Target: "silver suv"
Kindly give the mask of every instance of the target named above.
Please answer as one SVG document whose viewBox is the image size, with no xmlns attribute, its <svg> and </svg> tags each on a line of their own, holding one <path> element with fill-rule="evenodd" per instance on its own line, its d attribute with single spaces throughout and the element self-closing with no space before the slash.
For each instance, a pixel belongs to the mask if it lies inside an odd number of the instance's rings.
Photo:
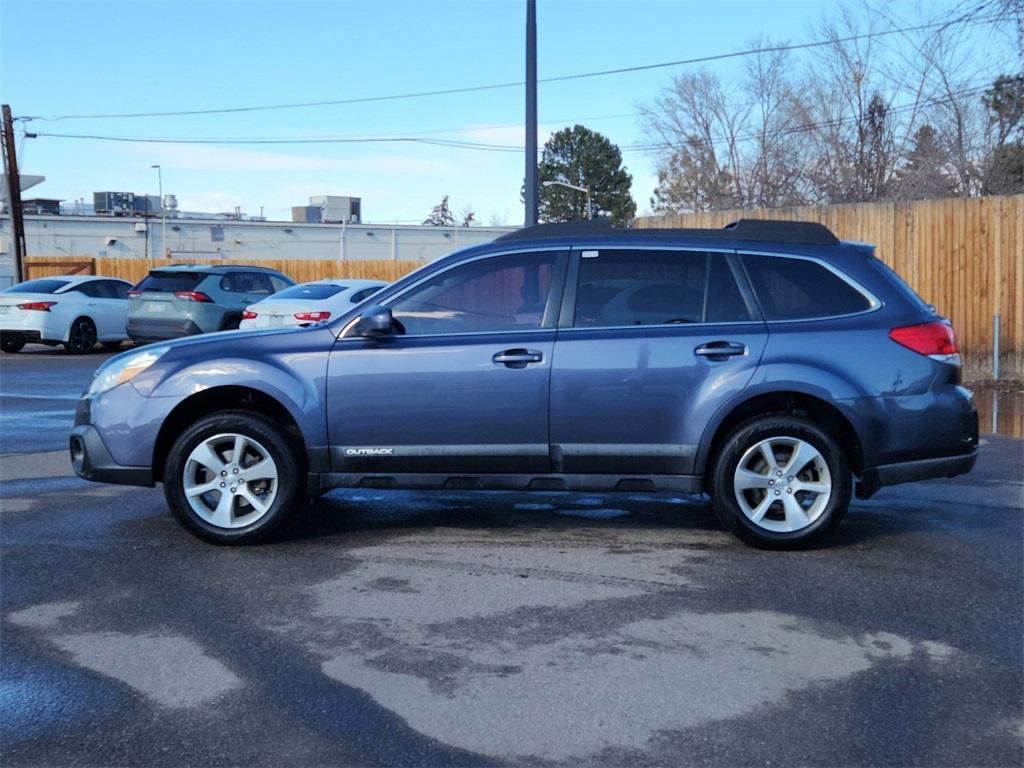
<svg viewBox="0 0 1024 768">
<path fill-rule="evenodd" d="M 269 268 L 246 266 L 182 265 L 152 270 L 129 294 L 130 301 L 126 334 L 135 342 L 142 343 L 237 328 L 246 307 L 295 284 L 289 277 Z"/>
</svg>

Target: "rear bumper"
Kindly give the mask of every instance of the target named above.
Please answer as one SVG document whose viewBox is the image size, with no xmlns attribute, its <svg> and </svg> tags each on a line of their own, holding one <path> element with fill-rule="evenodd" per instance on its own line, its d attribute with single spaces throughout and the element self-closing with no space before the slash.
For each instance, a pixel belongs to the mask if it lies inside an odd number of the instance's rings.
<svg viewBox="0 0 1024 768">
<path fill-rule="evenodd" d="M 36 330 L 12 329 L 6 329 L 0 328 L 0 337 L 7 339 L 11 339 L 25 343 L 40 343 L 42 340 L 42 335 L 40 331 Z"/>
<path fill-rule="evenodd" d="M 877 488 L 928 479 L 954 477 L 971 471 L 977 460 L 978 451 L 976 449 L 967 454 L 919 460 L 879 466 L 865 471 L 862 480 L 863 484 Z"/>
<path fill-rule="evenodd" d="M 73 469 L 78 476 L 91 481 L 127 485 L 153 487 L 151 467 L 123 466 L 115 462 L 101 436 L 93 425 L 83 424 L 75 427 L 70 434 L 69 443 L 70 456 Z"/>
<path fill-rule="evenodd" d="M 161 321 L 129 319 L 126 328 L 127 335 L 134 341 L 153 341 L 173 339 L 203 333 L 202 328 L 192 320 L 183 320 Z"/>
</svg>

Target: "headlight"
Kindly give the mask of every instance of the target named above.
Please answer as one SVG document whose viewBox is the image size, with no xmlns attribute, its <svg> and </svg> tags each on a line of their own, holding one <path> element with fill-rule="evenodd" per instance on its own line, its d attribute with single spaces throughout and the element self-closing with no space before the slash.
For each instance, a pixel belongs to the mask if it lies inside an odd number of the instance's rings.
<svg viewBox="0 0 1024 768">
<path fill-rule="evenodd" d="M 134 378 L 146 370 L 168 351 L 168 347 L 142 350 L 116 358 L 98 369 L 87 391 L 85 396 L 93 396 L 107 391 Z"/>
</svg>

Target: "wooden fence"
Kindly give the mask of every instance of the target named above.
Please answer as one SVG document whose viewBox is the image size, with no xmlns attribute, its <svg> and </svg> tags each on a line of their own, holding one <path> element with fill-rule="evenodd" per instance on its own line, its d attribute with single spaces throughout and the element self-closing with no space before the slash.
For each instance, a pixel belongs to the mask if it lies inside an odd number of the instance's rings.
<svg viewBox="0 0 1024 768">
<path fill-rule="evenodd" d="M 258 260 L 252 263 L 278 270 L 299 282 L 328 278 L 374 279 L 392 281 L 423 265 L 426 262 L 415 260 L 271 260 Z M 121 278 L 137 284 L 152 268 L 184 263 L 180 260 L 129 258 L 108 258 L 76 259 L 72 262 L 66 257 L 29 257 L 25 263 L 27 276 L 31 278 L 72 273 L 71 265 L 78 274 L 93 274 Z M 187 263 L 208 264 L 239 264 L 237 260 L 191 260 Z"/>
<path fill-rule="evenodd" d="M 895 269 L 921 296 L 952 320 L 965 358 L 965 372 L 974 378 L 991 376 L 994 314 L 1001 314 L 1001 376 L 1024 378 L 1024 195 L 893 203 L 868 203 L 818 207 L 806 206 L 765 210 L 732 210 L 640 218 L 637 227 L 720 227 L 739 218 L 788 219 L 821 222 L 842 238 L 876 244 L 878 257 Z"/>
<path fill-rule="evenodd" d="M 734 210 L 640 218 L 637 227 L 719 227 L 740 217 L 819 221 L 843 238 L 875 243 L 878 256 L 903 276 L 922 297 L 952 319 L 964 354 L 966 373 L 976 378 L 992 374 L 993 315 L 1001 314 L 1001 367 L 1003 376 L 1024 378 L 1024 195 L 895 203 L 874 203 L 748 211 Z M 370 278 L 391 281 L 424 264 L 419 261 L 365 260 L 262 260 L 257 263 L 278 269 L 299 282 L 329 277 Z M 91 272 L 138 282 L 152 267 L 169 265 L 170 260 L 99 258 L 91 260 Z M 32 257 L 26 263 L 29 276 L 67 274 L 69 257 Z M 195 263 L 238 263 L 225 260 L 195 261 Z"/>
</svg>

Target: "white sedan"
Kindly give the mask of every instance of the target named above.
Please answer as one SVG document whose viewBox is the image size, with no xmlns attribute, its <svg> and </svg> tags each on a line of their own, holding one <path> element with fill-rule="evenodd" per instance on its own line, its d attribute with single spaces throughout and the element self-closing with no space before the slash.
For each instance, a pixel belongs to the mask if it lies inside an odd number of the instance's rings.
<svg viewBox="0 0 1024 768">
<path fill-rule="evenodd" d="M 129 300 L 127 294 L 133 284 L 115 278 L 70 275 L 40 278 L 16 284 L 0 291 L 0 348 L 5 353 L 19 352 L 26 343 L 40 343 L 52 346 L 62 343 L 69 353 L 82 354 L 91 351 L 99 341 L 107 348 L 117 348 L 126 338 L 126 324 Z"/>
<path fill-rule="evenodd" d="M 386 282 L 371 280 L 343 279 L 326 279 L 296 285 L 274 294 L 266 299 L 250 305 L 243 313 L 240 328 L 304 327 L 324 322 L 349 310 L 385 286 Z"/>
</svg>

